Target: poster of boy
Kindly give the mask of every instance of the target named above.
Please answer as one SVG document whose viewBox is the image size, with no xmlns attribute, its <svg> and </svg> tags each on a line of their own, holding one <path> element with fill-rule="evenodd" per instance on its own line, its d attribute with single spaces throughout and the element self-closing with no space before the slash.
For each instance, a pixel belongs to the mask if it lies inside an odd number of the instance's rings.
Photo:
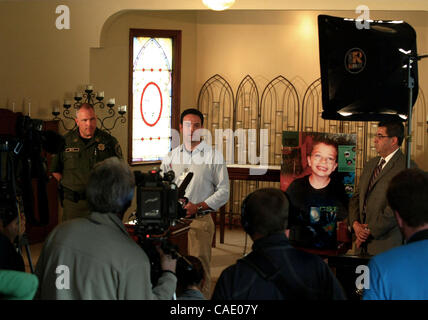
<svg viewBox="0 0 428 320">
<path fill-rule="evenodd" d="M 355 164 L 356 136 L 348 134 L 332 134 L 328 133 L 287 131 L 283 133 L 283 160 L 281 168 L 281 189 L 285 191 L 290 201 L 289 234 L 290 242 L 299 246 L 323 249 L 332 249 L 336 247 L 336 234 L 337 222 L 344 220 L 348 214 L 348 202 L 354 191 L 355 179 Z"/>
</svg>

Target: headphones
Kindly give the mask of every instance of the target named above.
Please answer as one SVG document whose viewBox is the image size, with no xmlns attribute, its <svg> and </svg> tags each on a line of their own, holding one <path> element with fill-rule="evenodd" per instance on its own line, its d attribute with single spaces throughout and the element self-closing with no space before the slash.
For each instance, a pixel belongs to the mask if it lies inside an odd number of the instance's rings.
<svg viewBox="0 0 428 320">
<path fill-rule="evenodd" d="M 124 199 L 122 203 L 122 205 L 123 209 L 127 210 L 130 206 L 132 202 L 134 195 L 134 189 L 131 189 L 131 190 L 128 194 Z"/>
<path fill-rule="evenodd" d="M 250 225 L 249 221 L 248 220 L 247 205 L 248 199 L 251 194 L 249 195 L 247 195 L 243 201 L 241 207 L 241 224 L 243 228 L 246 233 L 251 234 L 253 233 L 253 229 Z"/>
</svg>

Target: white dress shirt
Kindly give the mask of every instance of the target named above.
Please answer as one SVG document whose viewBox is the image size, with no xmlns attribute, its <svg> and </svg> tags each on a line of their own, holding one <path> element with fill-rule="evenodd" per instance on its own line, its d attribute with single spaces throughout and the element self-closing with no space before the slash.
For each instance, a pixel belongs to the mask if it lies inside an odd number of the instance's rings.
<svg viewBox="0 0 428 320">
<path fill-rule="evenodd" d="M 186 189 L 185 195 L 192 203 L 196 204 L 204 201 L 209 207 L 215 211 L 228 202 L 229 198 L 229 180 L 227 168 L 222 155 L 203 141 L 192 151 L 188 151 L 183 144 L 171 151 L 163 160 L 161 166 L 162 173 L 173 170 L 175 174 L 174 182 L 179 187 L 188 173 L 193 171 L 193 177 Z"/>
</svg>

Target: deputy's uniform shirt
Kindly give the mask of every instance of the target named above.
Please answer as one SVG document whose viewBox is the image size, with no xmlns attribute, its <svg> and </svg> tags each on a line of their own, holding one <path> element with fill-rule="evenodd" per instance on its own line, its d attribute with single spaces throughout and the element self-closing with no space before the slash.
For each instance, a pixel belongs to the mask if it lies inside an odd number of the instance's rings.
<svg viewBox="0 0 428 320">
<path fill-rule="evenodd" d="M 97 128 L 93 137 L 85 142 L 79 135 L 78 129 L 71 131 L 64 136 L 65 140 L 65 147 L 63 151 L 53 156 L 51 164 L 51 172 L 57 172 L 62 174 L 61 184 L 66 188 L 78 192 L 84 192 L 88 181 L 89 174 L 96 163 L 104 160 L 110 157 L 115 156 L 122 159 L 122 151 L 117 139 L 106 132 Z"/>
</svg>

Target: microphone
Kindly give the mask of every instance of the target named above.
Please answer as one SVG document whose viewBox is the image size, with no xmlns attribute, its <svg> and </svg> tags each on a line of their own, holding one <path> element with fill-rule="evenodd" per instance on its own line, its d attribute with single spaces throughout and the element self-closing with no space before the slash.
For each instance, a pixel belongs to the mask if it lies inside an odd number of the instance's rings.
<svg viewBox="0 0 428 320">
<path fill-rule="evenodd" d="M 193 172 L 189 172 L 181 184 L 178 188 L 178 203 L 179 201 L 180 205 L 178 208 L 178 217 L 183 219 L 186 215 L 186 211 L 183 207 L 188 203 L 188 199 L 184 197 L 186 189 L 190 182 L 193 177 Z"/>
<path fill-rule="evenodd" d="M 178 188 L 178 199 L 183 198 L 184 198 L 185 193 L 186 189 L 193 177 L 193 172 L 189 172 L 186 176 L 181 184 Z"/>
</svg>

